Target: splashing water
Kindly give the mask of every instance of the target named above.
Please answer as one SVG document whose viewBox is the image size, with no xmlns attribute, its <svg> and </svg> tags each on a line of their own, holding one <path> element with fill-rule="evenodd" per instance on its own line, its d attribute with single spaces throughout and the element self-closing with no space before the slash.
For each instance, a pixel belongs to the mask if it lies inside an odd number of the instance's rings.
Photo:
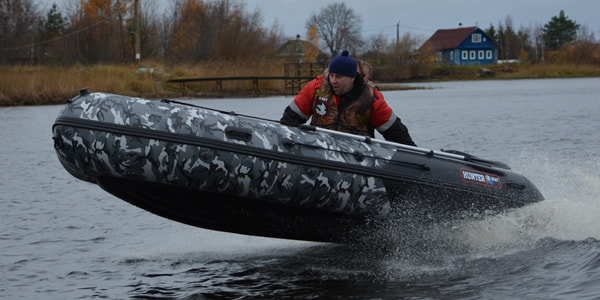
<svg viewBox="0 0 600 300">
<path fill-rule="evenodd" d="M 461 239 L 474 250 L 517 248 L 532 246 L 536 241 L 547 237 L 563 240 L 580 240 L 588 238 L 600 239 L 600 223 L 596 221 L 600 212 L 600 177 L 596 171 L 600 166 L 599 162 L 583 165 L 576 165 L 568 161 L 538 159 L 526 160 L 514 165 L 518 165 L 539 187 L 546 199 L 540 202 L 480 221 L 462 223 L 455 238 Z"/>
</svg>

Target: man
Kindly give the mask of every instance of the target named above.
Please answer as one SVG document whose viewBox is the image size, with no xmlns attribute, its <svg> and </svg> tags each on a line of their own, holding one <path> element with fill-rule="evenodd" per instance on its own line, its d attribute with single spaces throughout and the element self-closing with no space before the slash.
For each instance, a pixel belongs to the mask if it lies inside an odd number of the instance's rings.
<svg viewBox="0 0 600 300">
<path fill-rule="evenodd" d="M 328 68 L 324 73 L 305 85 L 292 102 L 285 110 L 280 122 L 285 125 L 296 126 L 303 124 L 311 117 L 311 125 L 360 135 L 374 137 L 374 129 L 378 130 L 386 140 L 409 145 L 416 146 L 411 137 L 407 128 L 395 114 L 385 101 L 383 95 L 369 79 L 369 70 L 365 70 L 366 66 L 350 57 L 348 51 L 344 50 L 341 55 L 335 57 L 331 62 Z"/>
</svg>

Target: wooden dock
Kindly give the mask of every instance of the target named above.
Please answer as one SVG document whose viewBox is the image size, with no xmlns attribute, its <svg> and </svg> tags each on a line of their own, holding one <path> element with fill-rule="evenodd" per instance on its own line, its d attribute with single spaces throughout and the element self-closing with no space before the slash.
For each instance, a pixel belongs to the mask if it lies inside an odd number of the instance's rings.
<svg viewBox="0 0 600 300">
<path fill-rule="evenodd" d="M 168 80 L 167 83 L 179 84 L 181 95 L 184 96 L 186 89 L 186 84 L 205 82 L 215 82 L 215 90 L 220 93 L 223 92 L 223 81 L 250 81 L 252 85 L 252 90 L 254 95 L 260 95 L 260 82 L 264 81 L 281 80 L 285 81 L 285 91 L 291 94 L 295 94 L 309 81 L 313 79 L 318 75 L 322 73 L 325 67 L 324 65 L 315 63 L 284 63 L 284 76 L 241 76 L 219 77 L 180 78 Z"/>
<path fill-rule="evenodd" d="M 189 78 L 168 79 L 167 83 L 179 84 L 182 97 L 185 95 L 186 88 L 186 84 L 200 82 L 208 82 L 212 81 L 216 83 L 216 92 L 223 92 L 223 81 L 251 81 L 252 85 L 252 90 L 255 95 L 260 95 L 260 88 L 259 81 L 276 80 L 284 80 L 286 90 L 292 94 L 298 92 L 305 83 L 315 78 L 315 76 L 299 76 L 295 77 L 283 76 L 234 76 L 232 77 L 211 77 Z"/>
</svg>

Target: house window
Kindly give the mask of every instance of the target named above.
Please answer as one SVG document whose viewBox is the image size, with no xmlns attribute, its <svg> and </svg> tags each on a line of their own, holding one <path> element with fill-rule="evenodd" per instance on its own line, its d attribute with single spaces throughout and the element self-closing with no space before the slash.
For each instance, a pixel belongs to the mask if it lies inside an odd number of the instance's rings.
<svg viewBox="0 0 600 300">
<path fill-rule="evenodd" d="M 486 59 L 491 59 L 493 58 L 492 51 L 493 50 L 487 50 L 486 53 Z"/>
<path fill-rule="evenodd" d="M 468 51 L 464 50 L 463 49 L 461 53 L 462 57 L 462 60 L 467 60 L 468 58 Z"/>
<path fill-rule="evenodd" d="M 478 53 L 478 58 L 479 60 L 483 60 L 484 58 L 484 52 L 483 50 L 479 50 Z"/>
<path fill-rule="evenodd" d="M 475 60 L 476 58 L 476 52 L 475 50 L 471 50 L 470 53 L 470 58 L 471 60 Z"/>
<path fill-rule="evenodd" d="M 472 33 L 472 43 L 481 43 L 482 37 L 482 35 L 478 33 L 474 33 L 473 35 Z"/>
</svg>

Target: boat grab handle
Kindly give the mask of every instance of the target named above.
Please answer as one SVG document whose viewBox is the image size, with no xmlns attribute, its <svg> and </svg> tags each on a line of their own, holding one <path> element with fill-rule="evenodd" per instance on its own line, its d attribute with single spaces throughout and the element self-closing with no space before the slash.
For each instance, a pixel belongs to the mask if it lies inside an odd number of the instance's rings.
<svg viewBox="0 0 600 300">
<path fill-rule="evenodd" d="M 238 140 L 245 142 L 250 142 L 252 138 L 252 130 L 248 128 L 246 128 L 229 126 L 225 128 L 225 135 L 228 137 L 226 138 Z"/>
</svg>

